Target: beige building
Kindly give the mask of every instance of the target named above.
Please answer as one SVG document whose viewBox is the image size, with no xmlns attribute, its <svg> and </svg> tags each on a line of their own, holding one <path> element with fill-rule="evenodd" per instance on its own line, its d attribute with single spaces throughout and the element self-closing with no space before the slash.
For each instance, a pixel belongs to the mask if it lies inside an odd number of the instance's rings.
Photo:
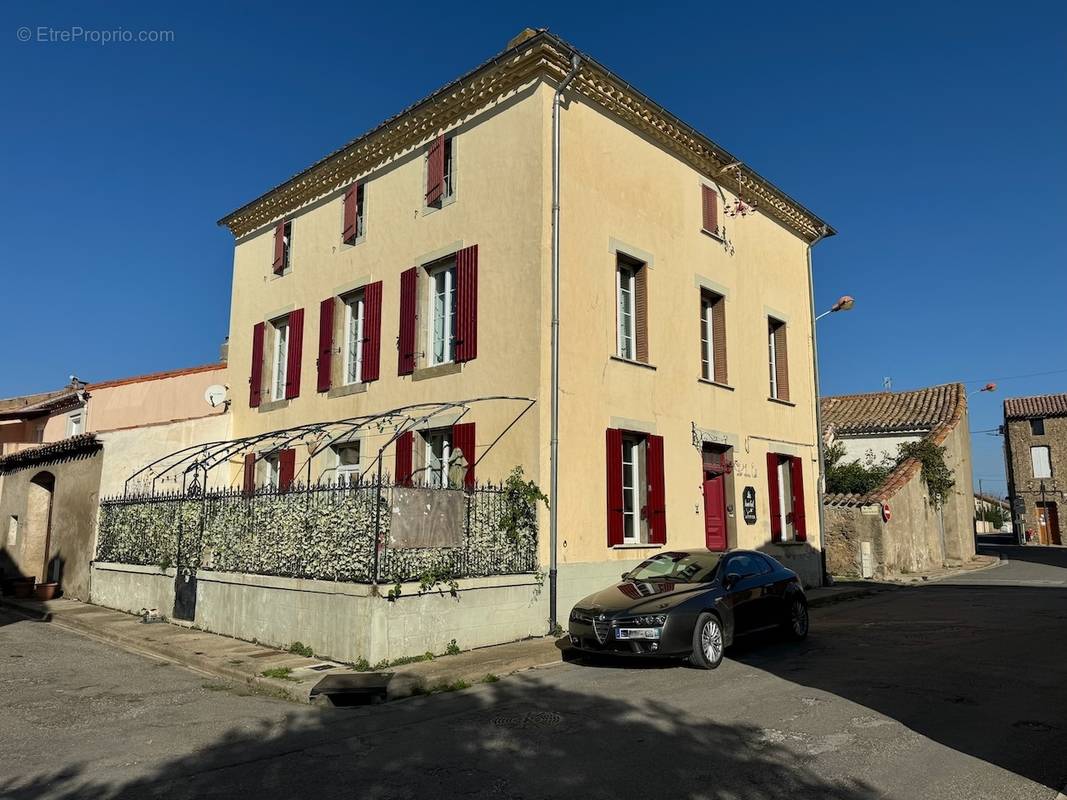
<svg viewBox="0 0 1067 800">
<path fill-rule="evenodd" d="M 760 548 L 796 568 L 809 585 L 821 582 L 810 247 L 832 231 L 819 219 L 751 169 L 592 60 L 583 55 L 560 108 L 560 289 L 559 553 L 561 610 L 629 565 L 666 548 Z M 432 416 L 395 441 L 389 424 L 312 456 L 296 443 L 275 451 L 250 446 L 231 460 L 230 483 L 319 479 L 375 469 L 379 449 L 395 478 L 444 482 L 458 450 L 467 462 L 466 480 L 501 480 L 516 465 L 547 491 L 550 481 L 551 397 L 553 95 L 578 52 L 548 32 L 526 32 L 501 54 L 222 219 L 235 236 L 228 383 L 233 388 L 232 431 L 239 438 L 426 403 L 480 400 Z M 549 563 L 547 524 L 542 524 L 542 564 Z"/>
</svg>

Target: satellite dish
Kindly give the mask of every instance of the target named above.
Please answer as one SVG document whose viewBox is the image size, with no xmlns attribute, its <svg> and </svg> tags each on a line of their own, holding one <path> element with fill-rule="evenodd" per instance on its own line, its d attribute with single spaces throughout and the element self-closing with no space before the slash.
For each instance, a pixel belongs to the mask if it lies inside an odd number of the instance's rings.
<svg viewBox="0 0 1067 800">
<path fill-rule="evenodd" d="M 227 390 L 225 386 L 218 384 L 214 384 L 207 387 L 204 394 L 205 401 L 213 408 L 220 406 L 226 401 Z"/>
</svg>

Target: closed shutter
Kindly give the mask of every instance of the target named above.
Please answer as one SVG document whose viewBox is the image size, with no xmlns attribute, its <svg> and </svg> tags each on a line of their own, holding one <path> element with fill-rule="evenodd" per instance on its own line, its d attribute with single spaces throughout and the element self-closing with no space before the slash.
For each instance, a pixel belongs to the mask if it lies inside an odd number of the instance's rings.
<svg viewBox="0 0 1067 800">
<path fill-rule="evenodd" d="M 426 205 L 430 205 L 440 200 L 443 194 L 444 182 L 444 176 L 445 138 L 443 134 L 435 139 L 429 146 L 427 164 Z"/>
<path fill-rule="evenodd" d="M 279 466 L 279 470 L 278 487 L 279 491 L 287 491 L 292 487 L 295 476 L 295 463 L 296 451 L 293 449 L 284 449 L 278 452 Z"/>
<path fill-rule="evenodd" d="M 797 541 L 806 541 L 806 521 L 802 462 L 801 457 L 790 457 L 790 470 L 792 487 L 793 503 L 792 512 L 795 537 Z"/>
<path fill-rule="evenodd" d="M 786 326 L 785 322 L 780 322 L 774 330 L 777 394 L 777 400 L 789 401 L 790 397 Z"/>
<path fill-rule="evenodd" d="M 608 428 L 606 434 L 607 541 L 608 546 L 622 545 L 624 539 L 624 516 L 622 457 L 622 430 Z"/>
<path fill-rule="evenodd" d="M 358 215 L 358 184 L 353 183 L 346 191 L 344 195 L 343 227 L 342 240 L 344 244 L 352 244 L 356 240 L 358 233 L 357 225 Z"/>
<path fill-rule="evenodd" d="M 457 321 L 457 336 L 455 344 L 455 361 L 460 362 L 467 362 L 477 357 L 478 286 L 478 245 L 473 245 L 458 252 L 456 261 Z"/>
<path fill-rule="evenodd" d="M 778 475 L 779 457 L 776 453 L 767 453 L 766 458 L 768 485 L 769 516 L 771 531 L 771 540 L 777 542 L 782 540 L 782 521 L 780 513 L 780 496 Z"/>
<path fill-rule="evenodd" d="M 242 489 L 245 495 L 251 495 L 255 490 L 255 471 L 257 458 L 255 453 L 248 453 L 244 456 L 243 471 L 243 480 Z"/>
<path fill-rule="evenodd" d="M 718 235 L 718 192 L 712 187 L 706 186 L 702 186 L 702 226 L 704 230 Z"/>
<path fill-rule="evenodd" d="M 276 225 L 274 236 L 274 248 L 273 271 L 276 275 L 284 271 L 285 265 L 285 222 L 283 221 Z"/>
<path fill-rule="evenodd" d="M 648 483 L 647 492 L 649 539 L 650 544 L 666 544 L 665 498 L 663 436 L 649 435 L 646 441 L 646 470 Z"/>
<path fill-rule="evenodd" d="M 413 435 L 410 430 L 397 437 L 395 444 L 395 468 L 394 481 L 396 485 L 410 485 L 413 469 L 412 457 L 413 453 Z"/>
<path fill-rule="evenodd" d="M 647 266 L 641 266 L 635 272 L 635 350 L 636 360 L 643 363 L 648 363 L 649 359 L 648 344 L 648 301 L 647 280 L 648 270 Z"/>
<path fill-rule="evenodd" d="M 417 284 L 417 268 L 413 267 L 401 273 L 399 334 L 398 339 L 398 375 L 409 375 L 413 373 L 415 365 L 416 330 L 417 316 L 416 302 Z"/>
<path fill-rule="evenodd" d="M 298 397 L 300 390 L 302 351 L 303 323 L 304 312 L 302 308 L 290 313 L 288 318 L 289 330 L 285 398 L 290 399 Z"/>
<path fill-rule="evenodd" d="M 249 381 L 250 385 L 250 407 L 255 408 L 261 405 L 264 353 L 265 324 L 261 322 L 255 325 L 253 330 L 251 364 L 250 377 Z"/>
<path fill-rule="evenodd" d="M 713 375 L 716 382 L 724 384 L 728 384 L 726 327 L 725 314 L 725 297 L 719 296 L 712 305 L 713 364 Z"/>
<path fill-rule="evenodd" d="M 336 301 L 336 297 L 330 297 L 320 302 L 319 331 L 319 351 L 317 363 L 317 391 L 322 392 L 329 391 L 332 384 L 332 366 L 333 344 L 334 312 Z"/>
<path fill-rule="evenodd" d="M 368 382 L 378 380 L 380 376 L 381 324 L 382 310 L 382 281 L 367 285 L 364 289 L 364 333 L 362 375 L 362 382 Z"/>
<path fill-rule="evenodd" d="M 475 467 L 476 455 L 475 422 L 452 425 L 452 434 L 451 445 L 453 452 L 457 449 L 461 450 L 468 465 L 464 480 L 464 488 L 473 489 L 475 485 Z"/>
</svg>

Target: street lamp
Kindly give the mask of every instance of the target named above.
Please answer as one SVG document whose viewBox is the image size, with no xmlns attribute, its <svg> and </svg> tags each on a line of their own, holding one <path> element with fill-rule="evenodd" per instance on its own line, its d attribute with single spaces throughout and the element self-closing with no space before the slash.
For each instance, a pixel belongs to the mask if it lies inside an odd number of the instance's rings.
<svg viewBox="0 0 1067 800">
<path fill-rule="evenodd" d="M 855 302 L 854 298 L 848 295 L 844 295 L 837 300 L 829 310 L 820 314 L 815 317 L 816 321 L 832 313 L 851 310 L 854 306 Z"/>
<path fill-rule="evenodd" d="M 974 394 L 986 392 L 992 392 L 996 391 L 997 387 L 996 383 L 990 382 L 975 392 L 968 393 L 968 397 L 973 396 Z"/>
</svg>

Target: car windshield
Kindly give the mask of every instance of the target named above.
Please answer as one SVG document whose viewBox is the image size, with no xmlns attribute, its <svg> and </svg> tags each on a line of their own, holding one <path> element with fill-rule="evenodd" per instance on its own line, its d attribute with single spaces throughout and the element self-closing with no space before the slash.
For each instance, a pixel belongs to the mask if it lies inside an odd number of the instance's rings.
<svg viewBox="0 0 1067 800">
<path fill-rule="evenodd" d="M 709 581 L 713 578 L 720 559 L 719 554 L 709 553 L 667 552 L 658 554 L 641 563 L 626 575 L 626 580 L 645 581 L 668 581 L 682 583 L 700 583 Z"/>
</svg>

